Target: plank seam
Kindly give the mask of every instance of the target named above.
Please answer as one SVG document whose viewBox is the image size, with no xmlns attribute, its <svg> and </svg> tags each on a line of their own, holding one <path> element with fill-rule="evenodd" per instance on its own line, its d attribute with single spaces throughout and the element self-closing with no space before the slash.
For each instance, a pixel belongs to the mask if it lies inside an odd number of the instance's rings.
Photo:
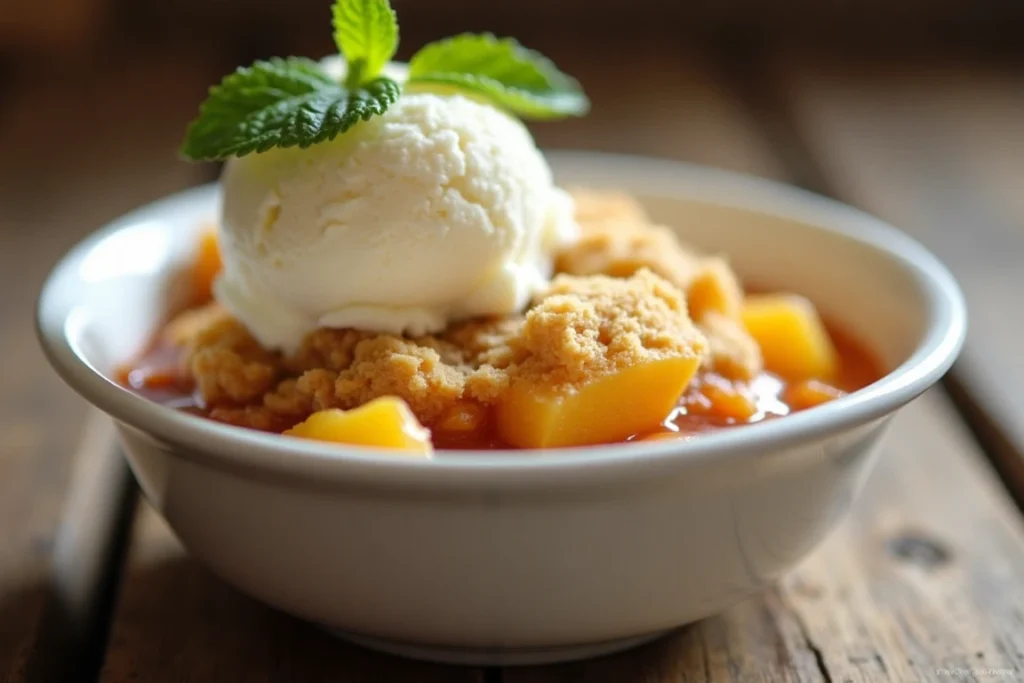
<svg viewBox="0 0 1024 683">
<path fill-rule="evenodd" d="M 46 600 L 25 669 L 25 683 L 92 683 L 98 677 L 104 659 L 126 558 L 137 493 L 133 478 L 117 446 L 109 418 L 97 412 L 88 421 L 76 455 L 70 488 L 58 530 L 48 582 Z"/>
<path fill-rule="evenodd" d="M 790 615 L 797 627 L 803 646 L 813 656 L 815 664 L 825 683 L 833 683 L 833 678 L 827 664 L 824 652 L 811 635 L 811 631 L 808 624 L 794 605 L 790 604 L 782 590 L 775 591 L 781 608 Z"/>
</svg>

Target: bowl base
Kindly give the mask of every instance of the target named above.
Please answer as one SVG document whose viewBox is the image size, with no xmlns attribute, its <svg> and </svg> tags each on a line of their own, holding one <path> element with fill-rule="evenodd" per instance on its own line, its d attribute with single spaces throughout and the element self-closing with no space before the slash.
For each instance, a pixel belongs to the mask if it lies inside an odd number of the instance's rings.
<svg viewBox="0 0 1024 683">
<path fill-rule="evenodd" d="M 668 633 L 672 629 L 643 635 L 595 643 L 563 646 L 516 648 L 482 648 L 438 646 L 404 643 L 368 637 L 334 629 L 327 630 L 335 636 L 359 646 L 389 654 L 412 659 L 456 665 L 475 666 L 517 666 L 551 664 L 602 656 L 628 649 L 650 642 Z"/>
</svg>

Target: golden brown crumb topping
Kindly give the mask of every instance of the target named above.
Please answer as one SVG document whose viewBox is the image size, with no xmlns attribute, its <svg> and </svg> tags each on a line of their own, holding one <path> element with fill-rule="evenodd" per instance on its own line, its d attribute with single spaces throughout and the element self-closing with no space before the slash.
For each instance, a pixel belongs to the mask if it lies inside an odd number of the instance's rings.
<svg viewBox="0 0 1024 683">
<path fill-rule="evenodd" d="M 520 358 L 508 369 L 514 380 L 519 377 L 554 387 L 566 386 L 575 387 L 633 365 L 669 357 L 702 357 L 706 351 L 706 342 L 689 318 L 684 300 L 679 290 L 663 279 L 645 269 L 628 278 L 558 275 L 545 295 L 527 312 L 521 333 L 509 341 L 515 357 Z"/>
<path fill-rule="evenodd" d="M 386 394 L 403 398 L 421 421 L 430 425 L 468 399 L 484 405 L 495 404 L 509 383 L 522 378 L 570 388 L 640 362 L 674 356 L 703 356 L 707 342 L 688 317 L 682 294 L 667 281 L 645 270 L 629 278 L 559 276 L 525 316 L 513 319 L 466 323 L 449 331 L 445 336 L 413 339 L 344 330 L 319 330 L 308 335 L 296 355 L 286 358 L 264 351 L 240 324 L 225 316 L 197 334 L 192 343 L 191 368 L 199 393 L 220 420 L 261 428 L 295 421 L 324 408 L 352 408 Z M 255 402 L 262 404 L 241 408 L 234 404 Z"/>
<path fill-rule="evenodd" d="M 266 350 L 253 338 L 241 323 L 223 313 L 210 324 L 199 331 L 191 341 L 188 362 L 198 390 L 205 400 L 211 404 L 228 401 L 239 403 L 248 403 L 259 400 L 266 392 L 273 388 L 280 371 L 280 364 L 277 355 Z"/>
<path fill-rule="evenodd" d="M 576 187 L 569 189 L 575 203 L 575 215 L 577 222 L 583 225 L 605 222 L 645 224 L 650 222 L 645 210 L 636 199 L 629 195 L 621 192 L 602 190 L 595 190 L 583 187 Z"/>
<path fill-rule="evenodd" d="M 628 277 L 642 268 L 646 268 L 685 290 L 699 266 L 699 258 L 681 246 L 672 231 L 665 227 L 625 221 L 605 221 L 592 223 L 580 222 L 581 236 L 576 243 L 561 250 L 556 256 L 555 267 L 558 272 L 580 275 L 602 274 L 617 277 Z"/>
<path fill-rule="evenodd" d="M 303 417 L 311 412 L 328 408 L 351 409 L 378 397 L 388 395 L 401 397 L 421 421 L 431 424 L 464 395 L 467 379 L 473 369 L 461 362 L 461 354 L 454 346 L 433 338 L 413 340 L 387 335 L 369 335 L 352 344 L 352 336 L 340 333 L 325 335 L 321 331 L 308 336 L 296 357 L 286 359 L 285 364 L 291 367 L 300 366 L 299 358 L 308 359 L 314 351 L 332 360 L 330 367 L 315 367 L 304 371 L 296 378 L 289 378 L 279 383 L 275 391 L 265 397 L 264 408 L 274 413 Z"/>
<path fill-rule="evenodd" d="M 705 367 L 730 377 L 750 378 L 762 369 L 760 351 L 739 320 L 743 292 L 728 263 L 718 257 L 701 257 L 686 249 L 669 229 L 650 224 L 640 205 L 627 196 L 576 190 L 574 196 L 582 239 L 558 253 L 555 268 L 561 273 L 523 316 L 459 323 L 440 335 L 412 339 L 363 331 L 322 329 L 307 335 L 296 354 L 286 357 L 263 349 L 245 328 L 215 305 L 185 312 L 166 327 L 165 343 L 188 348 L 187 361 L 198 392 L 216 419 L 245 426 L 281 430 L 324 408 L 352 408 L 384 395 L 400 396 L 421 421 L 429 425 L 461 415 L 471 406 L 496 404 L 510 384 L 521 379 L 569 389 L 636 364 L 671 357 L 702 357 Z"/>
<path fill-rule="evenodd" d="M 713 311 L 706 314 L 697 326 L 707 339 L 710 352 L 705 368 L 729 378 L 736 379 L 751 379 L 761 371 L 763 364 L 760 348 L 754 339 L 749 334 L 741 321 Z"/>
<path fill-rule="evenodd" d="M 566 247 L 556 255 L 556 271 L 580 275 L 598 274 L 625 277 L 645 268 L 666 279 L 685 293 L 690 316 L 707 337 L 709 348 L 709 368 L 733 378 L 748 379 L 764 369 L 759 347 L 744 327 L 740 319 L 743 297 L 741 284 L 725 259 L 715 256 L 703 257 L 687 249 L 669 228 L 650 224 L 640 208 L 631 200 L 618 195 L 607 196 L 590 192 L 574 192 L 582 237 L 574 244 Z M 713 313 L 714 320 L 706 320 Z"/>
<path fill-rule="evenodd" d="M 424 422 L 431 423 L 464 394 L 465 369 L 444 362 L 437 350 L 430 345 L 388 336 L 382 336 L 359 343 L 352 364 L 338 375 L 334 385 L 335 407 L 352 408 L 378 397 L 388 395 L 398 396 L 414 407 L 414 413 Z"/>
<path fill-rule="evenodd" d="M 192 343 L 203 330 L 228 317 L 226 312 L 218 303 L 214 302 L 197 308 L 186 309 L 162 329 L 162 338 L 164 342 L 172 346 L 178 346 L 185 347 Z"/>
</svg>

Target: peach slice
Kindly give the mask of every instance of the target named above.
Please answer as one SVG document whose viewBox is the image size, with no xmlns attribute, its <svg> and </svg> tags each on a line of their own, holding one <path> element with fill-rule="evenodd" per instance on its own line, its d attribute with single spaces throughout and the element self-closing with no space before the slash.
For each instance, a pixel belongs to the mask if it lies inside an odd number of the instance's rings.
<svg viewBox="0 0 1024 683">
<path fill-rule="evenodd" d="M 193 295 L 196 301 L 203 302 L 209 301 L 212 297 L 212 288 L 213 282 L 222 269 L 222 262 L 215 230 L 210 228 L 204 230 L 199 240 L 191 273 Z"/>
<path fill-rule="evenodd" d="M 790 380 L 800 380 L 810 378 L 827 379 L 836 376 L 839 361 L 837 352 L 813 304 L 803 297 L 787 294 L 749 295 L 744 302 L 742 318 L 747 330 L 760 346 L 766 369 Z"/>
<path fill-rule="evenodd" d="M 429 431 L 420 424 L 405 402 L 397 397 L 385 396 L 373 400 L 357 408 L 349 410 L 329 409 L 315 412 L 303 422 L 284 432 L 285 435 L 352 445 L 369 446 L 410 451 L 427 456 L 433 451 Z"/>
<path fill-rule="evenodd" d="M 511 445 L 524 448 L 551 448 L 617 442 L 635 434 L 653 430 L 668 416 L 699 366 L 699 357 L 673 357 L 633 366 L 596 380 L 572 391 L 555 391 L 536 382 L 522 381 L 513 384 L 497 407 L 496 418 L 498 432 L 502 439 Z"/>
</svg>

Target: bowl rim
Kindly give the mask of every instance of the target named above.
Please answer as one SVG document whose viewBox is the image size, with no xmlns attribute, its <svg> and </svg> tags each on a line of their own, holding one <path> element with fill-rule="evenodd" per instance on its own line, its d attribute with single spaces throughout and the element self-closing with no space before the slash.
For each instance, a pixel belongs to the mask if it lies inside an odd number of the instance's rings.
<svg viewBox="0 0 1024 683">
<path fill-rule="evenodd" d="M 749 210 L 802 222 L 887 253 L 916 279 L 927 299 L 928 328 L 911 356 L 872 385 L 830 403 L 777 420 L 702 435 L 699 439 L 521 451 L 438 451 L 433 458 L 399 456 L 387 450 L 342 446 L 292 438 L 219 423 L 156 404 L 114 383 L 77 354 L 68 335 L 68 323 L 75 309 L 61 294 L 69 284 L 80 280 L 77 266 L 104 239 L 139 222 L 150 221 L 192 205 L 215 202 L 220 188 L 214 183 L 186 190 L 134 210 L 95 232 L 73 247 L 54 267 L 42 289 L 36 311 L 36 331 L 45 354 L 61 378 L 88 401 L 117 420 L 154 437 L 181 446 L 173 454 L 242 475 L 290 479 L 305 484 L 351 483 L 462 484 L 469 482 L 502 482 L 509 485 L 552 482 L 561 475 L 579 482 L 615 479 L 626 473 L 656 475 L 693 463 L 754 458 L 831 436 L 891 414 L 930 387 L 950 368 L 965 341 L 967 316 L 963 295 L 951 272 L 920 243 L 890 225 L 845 204 L 782 183 L 733 172 L 668 160 L 605 153 L 562 150 L 546 152 L 558 175 L 573 168 L 584 175 L 626 179 L 621 185 L 642 185 L 647 195 L 696 198 L 701 202 Z"/>
</svg>

